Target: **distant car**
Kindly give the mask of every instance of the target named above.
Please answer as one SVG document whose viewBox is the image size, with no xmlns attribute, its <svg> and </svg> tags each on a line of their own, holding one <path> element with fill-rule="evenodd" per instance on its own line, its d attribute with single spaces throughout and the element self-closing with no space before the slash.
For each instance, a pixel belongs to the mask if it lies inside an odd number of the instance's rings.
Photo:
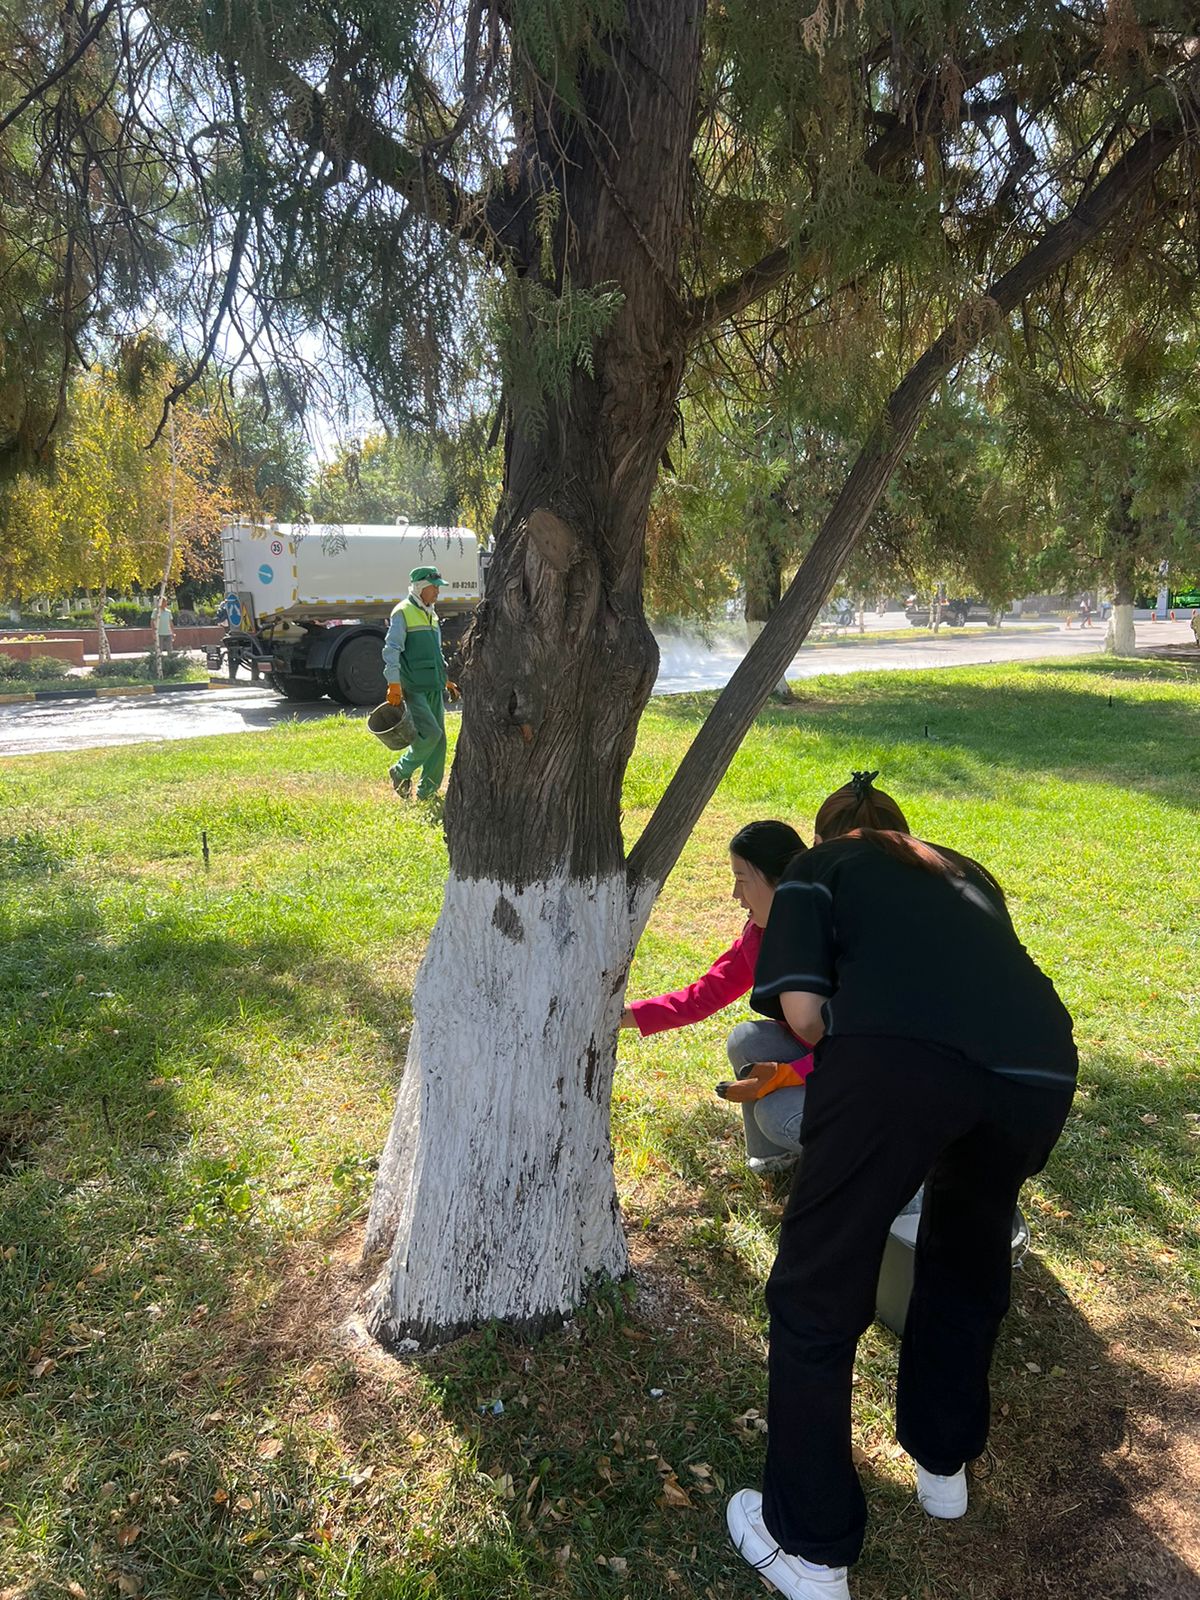
<svg viewBox="0 0 1200 1600">
<path fill-rule="evenodd" d="M 962 626 L 971 621 L 981 621 L 997 628 L 1000 624 L 1000 614 L 984 601 L 976 598 L 955 597 L 942 602 L 940 620 L 952 626 Z M 915 595 L 910 595 L 905 607 L 905 614 L 913 627 L 927 627 L 931 625 L 931 604 Z"/>
</svg>

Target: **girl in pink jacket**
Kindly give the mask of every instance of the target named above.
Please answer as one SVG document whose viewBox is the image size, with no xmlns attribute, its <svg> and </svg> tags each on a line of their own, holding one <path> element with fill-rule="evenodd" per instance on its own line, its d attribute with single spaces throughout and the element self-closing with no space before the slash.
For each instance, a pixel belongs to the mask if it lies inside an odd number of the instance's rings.
<svg viewBox="0 0 1200 1600">
<path fill-rule="evenodd" d="M 749 915 L 741 934 L 705 974 L 683 989 L 629 1004 L 622 1014 L 621 1027 L 636 1027 L 643 1037 L 702 1021 L 749 993 L 753 985 L 756 960 L 777 883 L 792 859 L 806 848 L 798 833 L 786 823 L 770 820 L 752 822 L 740 830 L 729 843 L 734 898 Z M 737 1024 L 729 1035 L 726 1052 L 739 1078 L 755 1063 L 769 1061 L 790 1062 L 796 1075 L 796 1085 L 780 1088 L 758 1100 L 743 1104 L 750 1169 L 762 1172 L 792 1165 L 797 1158 L 804 1097 L 803 1081 L 812 1067 L 810 1047 L 778 1022 L 761 1019 Z"/>
</svg>

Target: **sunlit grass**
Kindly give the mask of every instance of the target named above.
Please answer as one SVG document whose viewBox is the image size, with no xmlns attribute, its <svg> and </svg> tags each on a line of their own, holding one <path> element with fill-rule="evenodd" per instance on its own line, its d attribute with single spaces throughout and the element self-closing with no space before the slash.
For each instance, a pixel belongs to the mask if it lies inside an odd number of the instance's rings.
<svg viewBox="0 0 1200 1600">
<path fill-rule="evenodd" d="M 0 984 L 5 1004 L 0 1120 L 0 1584 L 31 1595 L 91 1594 L 429 1597 L 749 1595 L 754 1583 L 724 1547 L 722 1494 L 758 1473 L 764 1400 L 762 1286 L 783 1193 L 745 1172 L 738 1114 L 711 1093 L 725 1072 L 724 1033 L 745 1007 L 680 1034 L 623 1038 L 614 1099 L 614 1145 L 641 1293 L 602 1292 L 572 1326 L 530 1350 L 488 1330 L 420 1363 L 393 1363 L 334 1336 L 361 1293 L 354 1244 L 407 1044 L 410 985 L 437 908 L 446 855 L 440 833 L 391 797 L 384 756 L 353 719 L 334 718 L 259 734 L 9 761 L 0 768 Z M 1005 883 L 1019 930 L 1074 1012 L 1084 1065 L 1081 1099 L 1051 1167 L 1026 1195 L 1038 1260 L 1023 1276 L 997 1364 L 996 1470 L 962 1528 L 930 1535 L 890 1436 L 894 1340 L 877 1328 L 863 1341 L 855 1419 L 875 1518 L 857 1596 L 1010 1597 L 1017 1524 L 1052 1495 L 1047 1463 L 1088 1448 L 1074 1431 L 1141 1386 L 1165 1410 L 1194 1378 L 1200 1254 L 1195 1211 L 1198 1171 L 1197 691 L 1168 671 L 1087 662 L 806 681 L 796 706 L 766 712 L 744 745 L 662 895 L 634 965 L 630 993 L 649 994 L 692 978 L 738 929 L 724 854 L 731 833 L 754 816 L 785 816 L 807 834 L 816 803 L 854 767 L 878 767 L 920 832 L 981 857 Z M 709 702 L 698 696 L 653 705 L 626 784 L 627 832 L 634 838 Z"/>
</svg>

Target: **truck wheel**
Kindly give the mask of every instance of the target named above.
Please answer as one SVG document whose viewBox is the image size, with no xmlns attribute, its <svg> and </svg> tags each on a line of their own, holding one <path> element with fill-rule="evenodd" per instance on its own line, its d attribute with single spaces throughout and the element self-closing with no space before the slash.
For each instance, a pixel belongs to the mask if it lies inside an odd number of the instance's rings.
<svg viewBox="0 0 1200 1600">
<path fill-rule="evenodd" d="M 272 673 L 270 680 L 272 687 L 292 702 L 313 702 L 322 698 L 324 691 L 321 685 L 312 679 L 289 676 L 282 676 Z"/>
<path fill-rule="evenodd" d="M 347 703 L 362 706 L 377 706 L 386 697 L 386 683 L 383 672 L 380 640 L 375 634 L 358 636 L 348 641 L 337 654 L 334 671 L 338 698 Z"/>
</svg>

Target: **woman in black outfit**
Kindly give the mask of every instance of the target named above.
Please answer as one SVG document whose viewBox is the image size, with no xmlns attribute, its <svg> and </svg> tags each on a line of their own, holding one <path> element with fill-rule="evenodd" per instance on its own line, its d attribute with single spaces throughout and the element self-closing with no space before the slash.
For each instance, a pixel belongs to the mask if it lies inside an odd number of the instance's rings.
<svg viewBox="0 0 1200 1600">
<path fill-rule="evenodd" d="M 851 1456 L 851 1383 L 857 1341 L 872 1319 L 876 1284 L 890 1223 L 925 1182 L 912 1292 L 900 1353 L 896 1437 L 916 1463 L 918 1499 L 929 1515 L 955 1518 L 967 1510 L 965 1463 L 983 1451 L 989 1428 L 989 1361 L 1010 1296 L 1012 1219 L 1022 1181 L 1043 1167 L 1061 1132 L 1073 1096 L 1077 1064 L 1069 1013 L 1017 938 L 998 882 L 977 861 L 912 837 L 896 802 L 871 786 L 875 773 L 856 773 L 817 813 L 815 847 L 795 860 L 777 887 L 757 967 L 752 1006 L 817 1044 L 801 1130 L 803 1153 L 781 1227 L 778 1254 L 766 1288 L 770 1320 L 768 1442 L 763 1492 L 740 1490 L 726 1514 L 736 1548 L 790 1600 L 848 1600 L 847 1568 L 861 1553 L 867 1509 Z"/>
</svg>

